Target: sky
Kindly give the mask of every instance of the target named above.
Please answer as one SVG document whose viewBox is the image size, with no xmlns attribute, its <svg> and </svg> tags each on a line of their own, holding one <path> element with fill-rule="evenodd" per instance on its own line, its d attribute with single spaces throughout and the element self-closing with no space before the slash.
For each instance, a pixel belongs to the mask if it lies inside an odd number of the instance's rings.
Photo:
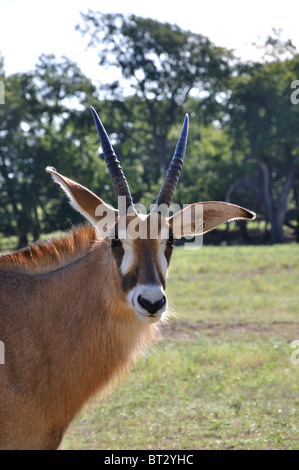
<svg viewBox="0 0 299 470">
<path fill-rule="evenodd" d="M 258 0 L 245 1 L 241 0 L 186 0 L 182 1 L 152 0 L 145 2 L 138 0 L 115 0 L 103 3 L 99 0 L 52 0 L 48 2 L 40 0 L 0 0 L 0 51 L 4 57 L 5 70 L 7 74 L 32 70 L 42 53 L 54 53 L 57 59 L 64 55 L 78 64 L 83 72 L 96 83 L 99 78 L 99 68 L 97 64 L 97 54 L 95 50 L 86 50 L 87 39 L 82 37 L 75 27 L 80 21 L 80 11 L 85 12 L 89 9 L 104 12 L 115 12 L 153 18 L 159 21 L 176 24 L 183 29 L 202 34 L 206 36 L 217 45 L 234 49 L 239 56 L 247 60 L 257 58 L 258 54 L 252 43 L 263 43 L 266 37 L 272 32 L 272 28 L 282 29 L 282 39 L 291 39 L 299 52 L 298 0 Z"/>
</svg>

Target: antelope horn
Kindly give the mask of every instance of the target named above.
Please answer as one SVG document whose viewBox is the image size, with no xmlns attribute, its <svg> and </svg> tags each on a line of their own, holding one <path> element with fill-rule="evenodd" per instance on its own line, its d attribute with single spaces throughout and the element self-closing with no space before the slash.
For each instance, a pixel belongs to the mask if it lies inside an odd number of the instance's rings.
<svg viewBox="0 0 299 470">
<path fill-rule="evenodd" d="M 91 110 L 98 133 L 100 139 L 103 152 L 104 156 L 110 175 L 112 181 L 113 187 L 116 197 L 121 196 L 126 196 L 126 206 L 127 210 L 129 207 L 134 205 L 128 184 L 123 172 L 119 161 L 110 142 L 109 138 L 102 123 L 101 122 L 94 108 L 91 106 Z"/>
<path fill-rule="evenodd" d="M 159 206 L 163 204 L 169 207 L 171 203 L 173 196 L 175 190 L 177 185 L 182 166 L 187 142 L 188 134 L 189 121 L 188 114 L 186 114 L 185 118 L 181 132 L 174 154 L 163 183 L 158 196 L 155 203 L 154 210 L 159 212 Z"/>
</svg>

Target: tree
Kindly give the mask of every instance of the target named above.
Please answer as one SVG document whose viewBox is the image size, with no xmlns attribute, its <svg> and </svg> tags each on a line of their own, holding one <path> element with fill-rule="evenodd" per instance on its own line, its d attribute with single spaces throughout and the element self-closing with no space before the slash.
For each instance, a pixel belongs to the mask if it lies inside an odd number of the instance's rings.
<svg viewBox="0 0 299 470">
<path fill-rule="evenodd" d="M 52 206 L 56 205 L 55 214 L 59 213 L 56 206 L 64 203 L 56 188 L 52 189 L 49 183 L 49 176 L 45 174 L 44 169 L 49 164 L 56 165 L 71 174 L 80 169 L 79 173 L 84 180 L 81 140 L 73 138 L 78 129 L 74 131 L 80 110 L 71 108 L 76 97 L 76 108 L 93 94 L 95 89 L 74 63 L 65 58 L 60 63 L 56 62 L 55 56 L 41 56 L 35 70 L 31 73 L 22 73 L 3 77 L 5 82 L 5 105 L 0 107 L 0 183 L 1 203 L 5 208 L 1 222 L 0 231 L 8 233 L 12 226 L 19 237 L 19 247 L 27 245 L 29 233 L 37 240 L 41 229 L 53 229 L 54 221 Z M 93 160 L 96 155 L 95 140 L 90 138 L 90 132 L 85 132 L 86 154 L 93 148 Z M 63 213 L 62 227 L 67 225 L 68 208 Z"/>
<path fill-rule="evenodd" d="M 90 11 L 86 14 L 82 14 L 83 23 L 76 27 L 85 36 L 89 38 L 88 47 L 96 47 L 99 52 L 99 65 L 111 68 L 115 67 L 120 71 L 124 82 L 116 81 L 102 88 L 114 102 L 114 125 L 118 120 L 116 115 L 120 113 L 123 119 L 123 134 L 128 130 L 143 151 L 142 157 L 137 150 L 138 157 L 144 158 L 144 166 L 148 168 L 145 181 L 156 182 L 169 164 L 173 143 L 169 138 L 172 127 L 183 121 L 185 102 L 192 92 L 196 92 L 201 98 L 202 110 L 213 109 L 213 117 L 222 110 L 217 100 L 218 96 L 224 89 L 231 72 L 230 63 L 233 54 L 223 48 L 217 47 L 206 37 L 181 29 L 177 26 L 131 15 L 127 17 L 119 14 L 105 14 Z"/>
<path fill-rule="evenodd" d="M 290 99 L 292 91 L 290 85 L 299 75 L 299 56 L 297 55 L 290 59 L 282 60 L 276 59 L 269 63 L 252 65 L 243 69 L 236 79 L 230 102 L 231 130 L 235 141 L 235 145 L 244 150 L 244 170 L 260 179 L 260 190 L 262 197 L 266 219 L 271 223 L 270 238 L 270 243 L 280 243 L 284 242 L 283 226 L 287 213 L 288 205 L 298 169 L 299 161 L 299 136 L 298 129 L 299 107 L 292 104 Z"/>
</svg>

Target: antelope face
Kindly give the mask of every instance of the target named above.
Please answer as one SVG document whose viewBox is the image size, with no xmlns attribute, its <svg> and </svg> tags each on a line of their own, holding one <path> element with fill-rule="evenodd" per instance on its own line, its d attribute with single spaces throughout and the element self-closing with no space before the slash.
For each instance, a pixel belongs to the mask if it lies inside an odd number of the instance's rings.
<svg viewBox="0 0 299 470">
<path fill-rule="evenodd" d="M 45 168 L 61 186 L 68 196 L 72 205 L 76 209 L 98 228 L 105 238 L 109 235 L 111 247 L 111 255 L 118 268 L 122 289 L 127 297 L 127 301 L 140 320 L 146 323 L 153 323 L 160 319 L 167 308 L 167 300 L 165 294 L 165 287 L 167 272 L 172 250 L 173 238 L 178 238 L 203 234 L 213 229 L 222 223 L 237 219 L 255 219 L 254 213 L 238 206 L 222 202 L 213 202 L 195 203 L 183 208 L 170 217 L 167 217 L 168 212 L 178 180 L 182 165 L 186 147 L 188 132 L 188 116 L 186 115 L 180 136 L 168 170 L 153 209 L 148 216 L 141 216 L 136 212 L 128 184 L 122 170 L 106 132 L 95 110 L 91 108 L 116 197 L 125 199 L 125 211 L 112 208 L 86 188 L 60 174 L 52 167 Z"/>
<path fill-rule="evenodd" d="M 123 231 L 119 229 L 122 224 L 122 220 L 119 220 L 116 228 L 117 238 L 111 239 L 111 252 L 118 267 L 122 288 L 126 295 L 128 303 L 142 322 L 151 323 L 158 321 L 167 309 L 167 301 L 165 290 L 168 267 L 172 251 L 173 241 L 170 227 L 166 220 L 156 213 L 151 213 L 146 217 L 142 217 L 138 215 L 131 217 L 127 217 L 123 225 L 127 228 Z"/>
</svg>

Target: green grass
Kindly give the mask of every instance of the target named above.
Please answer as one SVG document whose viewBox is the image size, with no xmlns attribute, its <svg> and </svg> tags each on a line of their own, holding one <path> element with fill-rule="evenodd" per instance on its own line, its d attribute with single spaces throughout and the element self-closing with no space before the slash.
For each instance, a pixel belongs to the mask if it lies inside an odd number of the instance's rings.
<svg viewBox="0 0 299 470">
<path fill-rule="evenodd" d="M 4 254 L 5 253 L 10 252 L 17 249 L 18 243 L 18 238 L 16 235 L 8 236 L 3 236 L 0 232 L 0 254 Z"/>
<path fill-rule="evenodd" d="M 204 247 L 198 251 L 185 251 L 181 248 L 175 248 L 166 290 L 177 315 L 164 332 L 163 338 L 138 365 L 121 385 L 104 401 L 97 399 L 78 416 L 69 429 L 61 445 L 62 449 L 245 449 L 298 449 L 299 413 L 299 365 L 293 365 L 290 359 L 293 350 L 290 346 L 292 341 L 299 338 L 299 244 L 267 247 Z"/>
<path fill-rule="evenodd" d="M 0 233 L 0 254 L 4 254 L 9 253 L 18 249 L 18 240 L 19 240 L 17 235 L 5 236 L 4 237 L 2 233 Z M 63 232 L 56 231 L 53 235 L 53 233 L 47 234 L 41 234 L 39 240 L 47 240 L 54 237 L 52 236 L 54 235 L 58 235 Z M 28 242 L 34 242 L 33 237 L 30 233 L 28 237 Z"/>
</svg>

